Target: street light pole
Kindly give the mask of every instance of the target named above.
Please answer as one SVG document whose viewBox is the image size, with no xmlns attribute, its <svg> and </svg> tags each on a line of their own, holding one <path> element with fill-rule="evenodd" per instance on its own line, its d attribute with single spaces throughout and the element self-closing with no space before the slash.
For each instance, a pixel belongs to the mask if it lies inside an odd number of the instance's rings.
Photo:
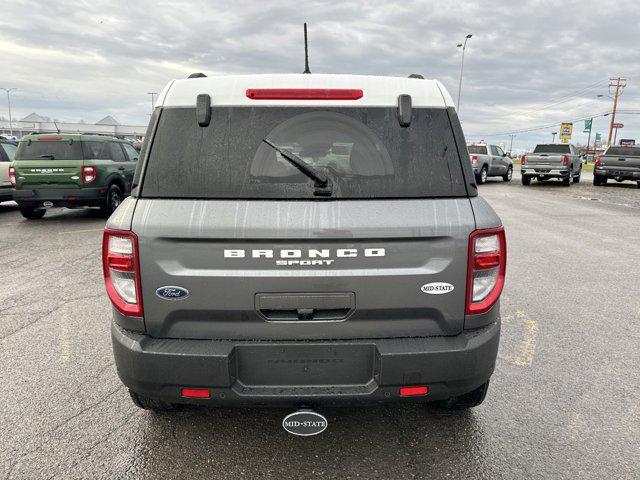
<svg viewBox="0 0 640 480">
<path fill-rule="evenodd" d="M 157 95 L 157 92 L 148 92 L 149 95 L 151 95 L 151 112 L 153 113 L 155 103 L 154 100 L 154 96 Z"/>
<path fill-rule="evenodd" d="M 457 105 L 457 110 L 458 116 L 460 113 L 460 105 L 461 91 L 463 74 L 464 62 L 465 53 L 467 41 L 472 37 L 472 34 L 467 34 L 465 37 L 464 42 L 457 45 L 458 48 L 462 46 L 462 53 L 461 66 L 459 80 L 458 94 Z"/>
<path fill-rule="evenodd" d="M 10 98 L 10 93 L 13 91 L 17 90 L 17 88 L 0 88 L 2 90 L 6 91 L 7 95 L 8 106 L 9 118 L 10 135 L 13 136 L 12 121 L 11 103 Z"/>
<path fill-rule="evenodd" d="M 588 137 L 587 146 L 585 154 L 586 161 L 588 162 L 588 155 L 589 151 L 590 139 L 592 132 L 593 117 L 591 117 L 590 121 L 590 125 Z"/>
<path fill-rule="evenodd" d="M 555 143 L 555 137 L 557 134 L 557 132 L 552 132 L 553 140 L 552 138 L 552 143 Z"/>
</svg>

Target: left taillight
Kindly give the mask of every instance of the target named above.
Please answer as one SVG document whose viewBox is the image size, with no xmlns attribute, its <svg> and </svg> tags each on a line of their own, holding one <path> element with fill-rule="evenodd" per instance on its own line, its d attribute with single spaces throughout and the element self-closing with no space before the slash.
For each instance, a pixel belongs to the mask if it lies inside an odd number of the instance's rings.
<svg viewBox="0 0 640 480">
<path fill-rule="evenodd" d="M 506 270 L 506 241 L 504 229 L 500 228 L 477 230 L 470 235 L 469 244 L 466 313 L 470 315 L 483 313 L 492 308 L 499 298 L 503 289 Z"/>
<path fill-rule="evenodd" d="M 565 165 L 565 166 L 569 164 L 569 158 L 566 154 L 564 157 L 563 155 L 563 165 Z"/>
<path fill-rule="evenodd" d="M 477 165 L 477 159 L 478 159 L 477 155 L 471 155 L 471 162 L 474 167 Z"/>
<path fill-rule="evenodd" d="M 15 186 L 16 185 L 16 181 L 15 168 L 13 167 L 9 167 L 9 180 L 10 184 Z"/>
<path fill-rule="evenodd" d="M 133 232 L 105 229 L 103 237 L 102 253 L 104 278 L 107 292 L 110 299 L 115 308 L 125 315 L 142 317 L 142 305 L 140 275 L 138 256 L 138 246 L 137 237 Z"/>
<path fill-rule="evenodd" d="M 94 166 L 83 166 L 82 169 L 82 180 L 84 184 L 88 184 L 93 182 L 96 178 L 97 174 L 96 167 Z"/>
</svg>

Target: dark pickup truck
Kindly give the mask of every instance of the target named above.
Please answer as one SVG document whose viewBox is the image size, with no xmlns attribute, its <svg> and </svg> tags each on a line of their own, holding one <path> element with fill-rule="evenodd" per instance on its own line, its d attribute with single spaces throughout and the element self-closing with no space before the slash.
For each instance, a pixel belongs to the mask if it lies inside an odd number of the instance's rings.
<svg viewBox="0 0 640 480">
<path fill-rule="evenodd" d="M 594 178 L 593 182 L 595 186 L 601 186 L 606 184 L 609 178 L 615 179 L 618 183 L 627 180 L 636 181 L 639 189 L 640 187 L 640 147 L 636 146 L 609 146 L 602 156 L 597 156 L 594 168 Z"/>
</svg>

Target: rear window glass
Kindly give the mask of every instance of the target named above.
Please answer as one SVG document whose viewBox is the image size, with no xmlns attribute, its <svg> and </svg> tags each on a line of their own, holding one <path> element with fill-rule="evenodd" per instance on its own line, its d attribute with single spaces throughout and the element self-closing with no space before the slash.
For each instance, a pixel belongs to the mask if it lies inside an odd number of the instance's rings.
<svg viewBox="0 0 640 480">
<path fill-rule="evenodd" d="M 468 148 L 468 152 L 471 154 L 487 154 L 487 147 L 485 146 L 474 145 L 470 145 L 466 148 Z"/>
<path fill-rule="evenodd" d="M 571 152 L 569 144 L 544 144 L 542 145 L 537 145 L 535 148 L 533 153 L 549 153 L 570 154 Z"/>
<path fill-rule="evenodd" d="M 24 140 L 20 142 L 15 158 L 17 160 L 60 160 L 83 159 L 82 148 L 79 141 L 62 141 L 54 140 L 50 141 Z"/>
<path fill-rule="evenodd" d="M 198 127 L 194 108 L 169 108 L 162 111 L 150 151 L 140 197 L 189 198 L 306 199 L 318 198 L 314 193 L 314 182 L 262 139 L 267 139 L 282 150 L 294 155 L 314 170 L 326 176 L 332 184 L 332 198 L 414 198 L 466 195 L 462 171 L 447 112 L 443 109 L 414 109 L 411 127 L 402 129 L 398 122 L 396 108 L 349 108 L 221 107 L 213 109 L 210 126 Z"/>
<path fill-rule="evenodd" d="M 640 156 L 640 147 L 610 147 L 605 154 L 607 156 L 615 156 L 626 157 L 624 156 L 632 157 L 636 157 Z"/>
</svg>

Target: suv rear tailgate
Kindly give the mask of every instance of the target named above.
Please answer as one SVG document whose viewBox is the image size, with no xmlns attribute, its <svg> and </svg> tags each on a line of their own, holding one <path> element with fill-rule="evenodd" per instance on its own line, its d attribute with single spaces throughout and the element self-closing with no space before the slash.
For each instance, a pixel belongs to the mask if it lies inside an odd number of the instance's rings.
<svg viewBox="0 0 640 480">
<path fill-rule="evenodd" d="M 83 160 L 20 160 L 13 163 L 16 174 L 17 186 L 22 189 L 46 188 L 47 189 L 80 188 L 83 186 L 82 181 L 82 172 Z"/>
<path fill-rule="evenodd" d="M 145 323 L 147 331 L 152 337 L 173 338 L 280 340 L 291 339 L 342 339 L 455 335 L 463 330 L 466 285 L 468 238 L 475 225 L 469 198 L 365 201 L 268 201 L 139 199 L 131 228 L 138 237 Z M 190 291 L 185 299 L 169 300 L 157 295 L 155 290 L 167 286 L 177 286 Z M 453 291 L 437 295 L 422 293 L 421 286 L 434 282 L 453 284 Z"/>
</svg>

